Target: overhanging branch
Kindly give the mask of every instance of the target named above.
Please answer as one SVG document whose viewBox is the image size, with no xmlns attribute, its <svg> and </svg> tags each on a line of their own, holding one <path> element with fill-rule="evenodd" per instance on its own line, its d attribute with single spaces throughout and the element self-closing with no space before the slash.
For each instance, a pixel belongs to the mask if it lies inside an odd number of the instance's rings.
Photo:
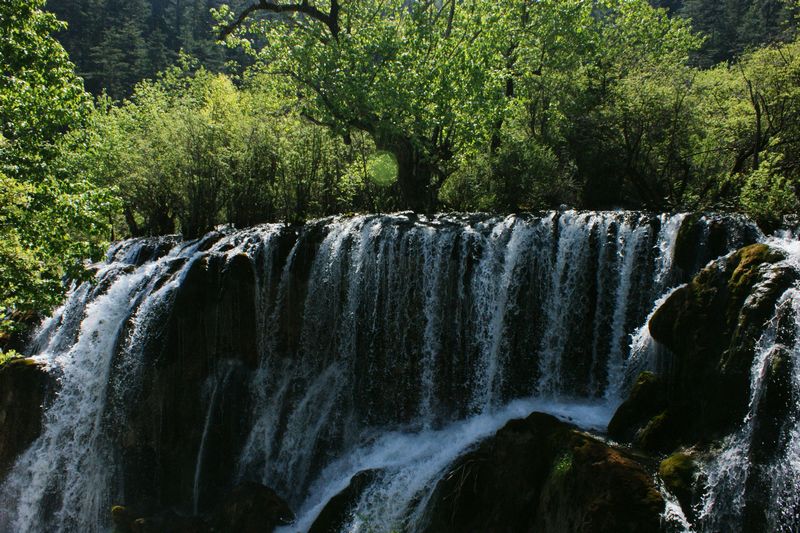
<svg viewBox="0 0 800 533">
<path fill-rule="evenodd" d="M 331 0 L 329 13 L 325 13 L 316 7 L 309 4 L 308 0 L 304 0 L 300 3 L 282 4 L 260 0 L 259 2 L 251 5 L 244 9 L 233 23 L 224 27 L 220 34 L 220 40 L 224 40 L 229 35 L 237 28 L 241 26 L 247 18 L 257 11 L 265 11 L 270 13 L 285 14 L 301 13 L 324 24 L 329 30 L 334 39 L 338 39 L 339 27 L 339 5 L 338 0 Z"/>
</svg>

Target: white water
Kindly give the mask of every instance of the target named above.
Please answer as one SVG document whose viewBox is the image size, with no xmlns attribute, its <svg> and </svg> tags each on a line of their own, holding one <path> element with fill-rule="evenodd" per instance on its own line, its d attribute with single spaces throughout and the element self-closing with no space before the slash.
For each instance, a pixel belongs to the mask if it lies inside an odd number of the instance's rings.
<svg viewBox="0 0 800 533">
<path fill-rule="evenodd" d="M 760 401 L 765 393 L 767 371 L 777 355 L 789 357 L 791 398 L 783 425 L 777 452 L 765 467 L 761 478 L 769 480 L 768 493 L 767 523 L 770 531 L 797 531 L 800 527 L 800 496 L 797 489 L 800 484 L 800 283 L 780 296 L 774 315 L 757 343 L 751 373 L 748 410 L 738 430 L 724 440 L 718 454 L 705 468 L 707 479 L 705 496 L 699 506 L 700 520 L 703 530 L 712 531 L 733 530 L 741 527 L 746 501 L 749 480 L 753 476 L 751 454 L 754 444 L 754 433 L 758 420 Z M 768 244 L 783 250 L 789 258 L 781 263 L 800 272 L 800 240 L 771 239 Z"/>
<path fill-rule="evenodd" d="M 0 519 L 0 530 L 46 531 L 56 529 L 99 531 L 106 527 L 112 498 L 124 497 L 122 474 L 112 467 L 116 445 L 106 428 L 109 395 L 122 402 L 140 387 L 141 341 L 163 325 L 162 318 L 192 261 L 214 254 L 227 260 L 244 253 L 253 264 L 261 362 L 250 378 L 250 434 L 243 440 L 231 481 L 255 480 L 275 488 L 299 513 L 298 531 L 308 526 L 327 500 L 344 488 L 355 473 L 368 469 L 380 470 L 360 498 L 347 531 L 414 527 L 438 477 L 458 456 L 510 420 L 540 410 L 562 416 L 583 427 L 602 430 L 621 396 L 632 334 L 637 332 L 660 291 L 673 282 L 672 253 L 683 215 L 653 217 L 632 213 L 580 213 L 571 211 L 538 217 L 478 218 L 451 217 L 413 218 L 403 214 L 335 219 L 310 225 L 280 257 L 279 244 L 285 231 L 278 226 L 264 226 L 226 235 L 204 252 L 195 252 L 199 243 L 176 246 L 168 256 L 133 267 L 140 253 L 136 244 L 123 244 L 112 250 L 98 277 L 107 281 L 94 290 L 86 284 L 74 290 L 64 307 L 42 328 L 35 349 L 62 376 L 60 392 L 46 413 L 45 432 L 16 463 L 2 488 L 2 502 L 12 517 Z M 227 377 L 211 378 L 210 393 L 197 383 L 197 400 L 206 406 L 200 438 L 189 448 L 197 451 L 189 511 L 203 511 L 206 447 Z M 111 371 L 120 390 L 106 391 Z M 176 260 L 184 261 L 174 274 L 166 268 Z M 288 330 L 284 318 L 296 317 Z"/>
<path fill-rule="evenodd" d="M 661 516 L 661 523 L 662 527 L 666 533 L 693 533 L 693 529 L 682 508 L 676 497 L 669 492 L 664 486 L 663 482 L 657 478 L 657 486 L 661 495 L 665 502 L 665 507 Z"/>
<path fill-rule="evenodd" d="M 95 531 L 107 520 L 113 471 L 110 452 L 102 430 L 112 360 L 125 322 L 172 259 L 191 257 L 194 249 L 178 247 L 168 256 L 132 272 L 117 263 L 109 264 L 98 273 L 98 279 L 114 279 L 107 292 L 99 295 L 87 305 L 76 343 L 66 350 L 61 351 L 62 342 L 60 334 L 54 335 L 36 358 L 44 362 L 59 376 L 60 390 L 53 405 L 45 412 L 44 432 L 28 451 L 20 457 L 2 487 L 4 508 L 14 508 L 14 514 L 0 516 L 0 528 L 7 531 L 41 531 L 50 530 Z M 52 517 L 42 516 L 41 508 L 54 493 L 59 496 Z M 135 338 L 135 326 L 144 322 L 148 309 L 146 305 L 136 313 L 133 321 Z M 153 295 L 154 299 L 168 297 L 170 284 Z"/>
<path fill-rule="evenodd" d="M 377 480 L 362 495 L 352 513 L 352 521 L 343 530 L 349 532 L 384 531 L 414 531 L 437 480 L 450 464 L 477 442 L 494 433 L 510 420 L 525 417 L 534 411 L 545 412 L 583 428 L 598 431 L 604 429 L 613 411 L 613 405 L 593 403 L 553 402 L 534 398 L 513 401 L 492 414 L 481 414 L 449 425 L 439 430 L 407 431 L 376 431 L 377 438 L 348 452 L 345 456 L 326 467 L 311 487 L 304 506 L 300 509 L 296 523 L 278 530 L 287 533 L 307 531 L 328 501 L 347 486 L 354 475 L 364 471 L 377 471 Z"/>
</svg>

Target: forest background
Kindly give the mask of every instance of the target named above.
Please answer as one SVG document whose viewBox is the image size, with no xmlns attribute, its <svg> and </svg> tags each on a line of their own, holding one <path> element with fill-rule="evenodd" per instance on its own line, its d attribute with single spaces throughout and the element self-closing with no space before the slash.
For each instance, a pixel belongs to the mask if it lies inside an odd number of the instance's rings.
<svg viewBox="0 0 800 533">
<path fill-rule="evenodd" d="M 241 227 L 264 222 L 294 223 L 335 213 L 396 210 L 520 212 L 569 206 L 582 209 L 713 210 L 744 212 L 768 231 L 793 220 L 800 206 L 800 51 L 798 0 L 301 0 L 297 2 L 179 0 L 5 0 L 0 9 L 0 335 L 7 346 L 30 320 L 58 304 L 71 282 L 87 278 L 86 261 L 100 257 L 110 239 L 179 232 L 191 239 L 221 224 Z"/>
</svg>

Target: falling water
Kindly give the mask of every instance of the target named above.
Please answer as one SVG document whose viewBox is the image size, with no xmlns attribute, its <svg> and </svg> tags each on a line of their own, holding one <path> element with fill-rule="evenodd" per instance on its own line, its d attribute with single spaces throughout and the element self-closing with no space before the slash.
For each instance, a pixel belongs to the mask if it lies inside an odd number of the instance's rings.
<svg viewBox="0 0 800 533">
<path fill-rule="evenodd" d="M 770 531 L 797 531 L 800 526 L 800 502 L 797 489 L 800 484 L 800 283 L 783 294 L 777 302 L 775 312 L 756 346 L 751 372 L 748 410 L 739 429 L 723 442 L 720 452 L 706 467 L 707 484 L 705 496 L 699 506 L 700 521 L 704 530 L 711 531 L 735 530 L 742 527 L 751 482 L 766 484 L 762 489 L 766 494 L 766 525 Z M 752 455 L 756 449 L 755 434 L 760 420 L 762 401 L 768 386 L 768 374 L 771 366 L 779 363 L 784 357 L 789 373 L 790 396 L 781 424 L 777 447 L 758 479 L 754 479 Z M 800 272 L 800 240 L 772 239 L 769 244 L 784 250 L 788 257 L 783 264 Z"/>
<path fill-rule="evenodd" d="M 193 510 L 194 514 L 198 514 L 200 510 L 199 506 L 200 502 L 201 477 L 203 465 L 211 423 L 215 412 L 218 408 L 220 394 L 224 391 L 233 370 L 232 364 L 226 361 L 226 363 L 211 380 L 211 391 L 204 423 L 203 430 L 197 455 L 194 477 L 193 494 Z"/>
<path fill-rule="evenodd" d="M 236 456 L 228 484 L 250 480 L 270 485 L 300 512 L 294 531 L 308 528 L 324 505 L 359 472 L 371 471 L 371 480 L 355 502 L 349 530 L 416 528 L 435 481 L 454 459 L 509 420 L 541 409 L 590 429 L 602 430 L 620 398 L 632 340 L 662 292 L 693 274 L 676 269 L 672 259 L 685 215 L 571 211 L 501 218 L 461 215 L 427 217 L 405 214 L 326 219 L 296 229 L 273 225 L 212 235 L 186 244 L 171 239 L 127 241 L 112 247 L 94 282 L 74 288 L 64 306 L 44 323 L 31 349 L 58 379 L 58 392 L 46 411 L 43 433 L 18 460 L 0 488 L 1 531 L 105 530 L 110 504 L 125 500 L 133 482 L 114 464 L 124 439 L 114 427 L 125 422 L 129 403 L 146 389 L 144 366 L 154 338 L 168 338 L 181 312 L 174 303 L 179 295 L 199 289 L 189 274 L 198 265 L 223 271 L 235 262 L 250 264 L 257 361 L 248 371 L 247 431 L 236 448 L 224 451 Z M 171 502 L 186 513 L 204 512 L 203 503 L 217 488 L 206 482 L 210 436 L 225 405 L 230 373 L 221 363 L 229 354 L 219 353 L 194 383 L 183 383 L 202 414 L 190 449 L 197 451 L 184 502 Z M 748 242 L 733 236 L 724 252 Z M 162 356 L 192 358 L 189 352 Z"/>
<path fill-rule="evenodd" d="M 185 268 L 194 252 L 194 246 L 177 246 L 167 255 L 132 272 L 125 262 L 113 262 L 101 268 L 97 275 L 98 287 L 93 290 L 77 291 L 72 297 L 85 296 L 87 300 L 75 343 L 66 349 L 61 330 L 53 335 L 36 357 L 47 365 L 59 376 L 60 390 L 53 405 L 46 412 L 43 433 L 28 451 L 20 458 L 2 488 L 4 509 L 13 508 L 15 514 L 0 516 L 0 527 L 9 531 L 35 531 L 58 530 L 93 531 L 106 521 L 110 500 L 109 490 L 112 484 L 111 455 L 103 428 L 112 361 L 118 349 L 126 322 L 130 318 L 134 327 L 146 322 L 150 304 L 139 307 L 149 294 L 155 300 L 170 297 L 178 281 L 157 288 L 157 282 L 165 275 L 179 280 L 182 269 L 172 275 L 175 266 L 183 263 Z M 80 307 L 70 301 L 65 307 L 62 321 Z M 56 509 L 49 517 L 41 511 L 46 507 Z M 98 290 L 105 285 L 107 292 Z"/>
</svg>

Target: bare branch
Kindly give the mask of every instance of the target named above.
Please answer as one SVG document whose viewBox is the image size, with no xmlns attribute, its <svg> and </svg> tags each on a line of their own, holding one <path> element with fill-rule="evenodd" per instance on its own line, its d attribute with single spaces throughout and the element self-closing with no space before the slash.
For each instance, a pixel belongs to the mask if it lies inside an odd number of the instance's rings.
<svg viewBox="0 0 800 533">
<path fill-rule="evenodd" d="M 287 4 L 280 4 L 263 0 L 259 0 L 259 2 L 251 5 L 244 9 L 234 22 L 223 28 L 220 34 L 220 40 L 224 40 L 229 35 L 237 28 L 241 26 L 247 18 L 257 11 L 264 11 L 279 14 L 287 13 L 291 14 L 296 13 L 301 13 L 324 24 L 330 31 L 334 39 L 338 39 L 339 27 L 339 5 L 338 0 L 331 0 L 330 5 L 330 12 L 326 13 L 309 4 L 308 0 L 303 0 L 299 3 Z"/>
</svg>

